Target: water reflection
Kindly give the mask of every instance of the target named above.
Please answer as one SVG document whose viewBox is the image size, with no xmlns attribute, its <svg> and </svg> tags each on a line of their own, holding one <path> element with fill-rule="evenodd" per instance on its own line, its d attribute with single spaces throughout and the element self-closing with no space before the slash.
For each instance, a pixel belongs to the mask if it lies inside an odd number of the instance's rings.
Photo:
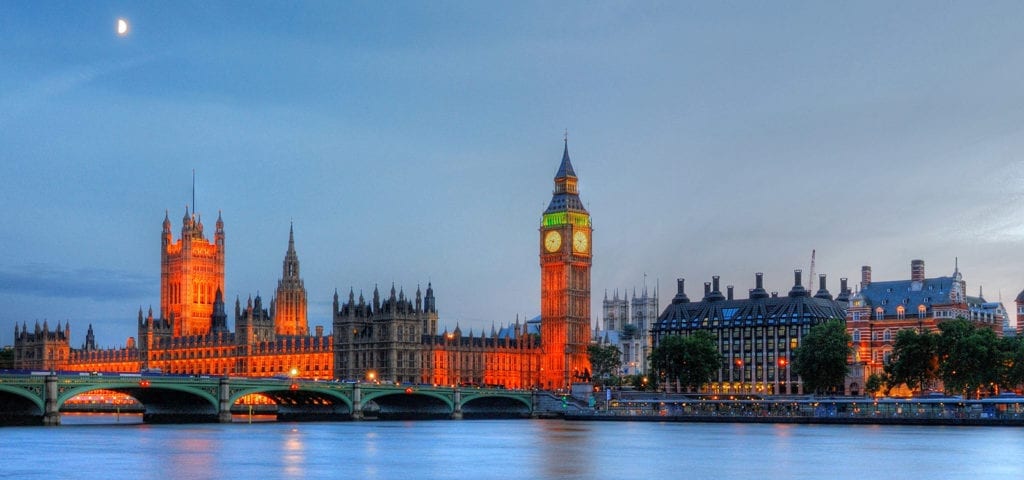
<svg viewBox="0 0 1024 480">
<path fill-rule="evenodd" d="M 541 432 L 540 444 L 544 446 L 542 460 L 540 464 L 543 470 L 542 474 L 544 478 L 586 478 L 590 477 L 588 454 L 590 442 L 593 438 L 587 424 L 579 422 L 540 422 Z"/>
<path fill-rule="evenodd" d="M 304 469 L 305 461 L 304 448 L 298 427 L 294 427 L 284 436 L 283 455 L 285 477 L 290 478 L 305 478 L 305 473 Z"/>
<path fill-rule="evenodd" d="M 876 478 L 1021 478 L 1024 474 L 1024 432 L 1017 428 L 715 424 L 544 421 L 540 420 L 301 423 L 239 423 L 223 425 L 93 425 L 95 417 L 77 416 L 79 424 L 56 427 L 2 427 L 0 477 L 25 479 L 130 477 L 136 479 L 198 478 L 299 478 L 422 479 L 505 478 L 611 479 L 661 477 L 734 479 L 813 478 L 860 479 L 866 475 Z"/>
</svg>

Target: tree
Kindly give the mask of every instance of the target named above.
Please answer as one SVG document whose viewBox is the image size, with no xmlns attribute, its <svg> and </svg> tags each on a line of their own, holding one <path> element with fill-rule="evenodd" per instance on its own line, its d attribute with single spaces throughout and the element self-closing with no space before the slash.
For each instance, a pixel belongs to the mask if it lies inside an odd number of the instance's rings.
<svg viewBox="0 0 1024 480">
<path fill-rule="evenodd" d="M 690 390 L 698 390 L 710 381 L 721 367 L 722 356 L 718 353 L 716 340 L 710 333 L 703 331 L 698 331 L 686 336 L 669 336 L 662 338 L 657 347 L 651 353 L 651 365 L 654 370 L 669 383 L 677 382 L 684 388 Z"/>
<path fill-rule="evenodd" d="M 1005 337 L 1000 340 L 999 349 L 1001 353 L 1000 364 L 998 371 L 998 383 L 1004 390 L 1010 390 L 1018 387 L 1024 384 L 1024 337 Z"/>
<path fill-rule="evenodd" d="M 613 376 L 619 371 L 622 361 L 622 352 L 616 345 L 604 345 L 592 344 L 588 346 L 587 351 L 594 377 L 603 380 L 603 383 L 607 385 Z"/>
<path fill-rule="evenodd" d="M 865 384 L 865 391 L 873 397 L 884 390 L 887 393 L 889 389 L 887 388 L 888 382 L 888 376 L 883 373 L 874 373 L 869 375 Z"/>
<path fill-rule="evenodd" d="M 966 320 L 960 318 L 940 323 L 939 349 L 940 357 L 939 374 L 947 391 L 960 393 L 966 396 L 977 396 L 986 387 L 999 382 L 999 370 L 1003 363 L 998 339 L 993 331 L 987 328 L 977 328 Z"/>
<path fill-rule="evenodd" d="M 793 369 L 802 379 L 805 391 L 819 393 L 841 391 L 848 371 L 847 358 L 852 353 L 851 340 L 842 321 L 832 320 L 814 326 L 803 338 L 800 345 L 794 352 Z"/>
<path fill-rule="evenodd" d="M 906 385 L 908 389 L 922 391 L 938 376 L 938 336 L 933 333 L 919 333 L 914 330 L 906 329 L 898 331 L 889 362 L 885 366 L 885 372 L 890 379 L 889 386 Z"/>
<path fill-rule="evenodd" d="M 633 324 L 624 324 L 621 330 L 621 335 L 622 339 L 626 340 L 630 340 L 634 338 L 638 335 L 639 331 L 638 327 Z"/>
<path fill-rule="evenodd" d="M 0 369 L 13 369 L 13 356 L 14 352 L 13 349 L 5 348 L 0 349 Z"/>
</svg>

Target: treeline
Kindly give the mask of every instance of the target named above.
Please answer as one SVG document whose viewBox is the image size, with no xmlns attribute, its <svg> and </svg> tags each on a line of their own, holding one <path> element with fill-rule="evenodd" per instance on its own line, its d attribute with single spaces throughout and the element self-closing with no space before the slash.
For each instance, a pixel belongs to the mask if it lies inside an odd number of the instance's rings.
<svg viewBox="0 0 1024 480">
<path fill-rule="evenodd" d="M 888 395 L 892 389 L 903 386 L 913 392 L 921 393 L 937 387 L 940 381 L 944 393 L 975 397 L 993 394 L 998 390 L 1013 390 L 1024 383 L 1024 337 L 1010 337 L 998 338 L 993 330 L 978 327 L 961 318 L 939 324 L 939 332 L 919 332 L 915 330 L 902 330 L 898 332 L 891 354 L 882 372 L 873 374 L 866 381 L 865 390 L 870 394 L 882 393 Z"/>
<path fill-rule="evenodd" d="M 939 324 L 939 332 L 921 332 L 911 329 L 899 331 L 883 372 L 872 374 L 866 380 L 865 391 L 871 395 L 886 394 L 902 386 L 917 394 L 940 387 L 945 393 L 974 397 L 994 394 L 1002 390 L 1011 390 L 1024 385 L 1024 337 L 999 338 L 991 329 L 977 327 L 966 320 L 960 318 Z M 615 345 L 591 345 L 588 351 L 596 382 L 608 385 L 632 384 L 637 389 L 657 388 L 661 382 L 695 392 L 716 378 L 723 358 L 718 351 L 715 337 L 707 332 L 699 331 L 687 336 L 666 336 L 650 354 L 651 375 L 647 376 L 617 376 L 621 366 L 621 352 Z M 800 375 L 806 393 L 842 394 L 849 367 L 847 360 L 854 351 L 843 321 L 837 319 L 814 326 L 802 339 L 800 347 L 793 352 L 792 365 L 793 373 Z"/>
</svg>

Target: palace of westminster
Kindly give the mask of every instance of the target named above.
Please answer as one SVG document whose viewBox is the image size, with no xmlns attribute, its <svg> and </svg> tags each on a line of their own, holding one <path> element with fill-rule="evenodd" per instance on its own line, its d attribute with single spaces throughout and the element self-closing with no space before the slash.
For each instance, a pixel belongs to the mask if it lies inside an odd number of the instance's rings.
<svg viewBox="0 0 1024 480">
<path fill-rule="evenodd" d="M 704 284 L 703 298 L 691 302 L 679 278 L 675 296 L 660 315 L 657 288 L 651 297 L 646 287 L 628 303 L 617 292 L 603 303 L 604 324 L 590 332 L 592 221 L 578 194 L 578 180 L 565 145 L 550 203 L 541 216 L 538 247 L 541 270 L 541 319 L 467 336 L 459 329 L 438 333 L 438 311 L 432 285 L 409 296 L 393 287 L 384 295 L 375 287 L 370 300 L 350 290 L 344 299 L 334 292 L 332 332 L 326 335 L 321 326 L 309 332 L 306 294 L 291 228 L 280 281 L 267 308 L 260 297 L 234 300 L 234 333 L 229 329 L 224 297 L 225 224 L 218 214 L 212 242 L 207 239 L 200 216 L 186 209 L 178 241 L 173 238 L 170 219 L 165 215 L 161 238 L 160 315 L 140 310 L 137 319 L 138 336 L 121 349 L 99 349 L 90 324 L 82 348 L 70 348 L 70 325 L 14 326 L 14 365 L 15 369 L 120 372 L 160 371 L 169 375 L 266 376 L 289 375 L 313 379 L 373 380 L 443 385 L 467 385 L 559 389 L 591 378 L 587 348 L 592 343 L 617 345 L 622 352 L 623 374 L 647 373 L 650 353 L 666 335 L 688 335 L 703 329 L 716 337 L 723 364 L 707 389 L 712 393 L 802 393 L 802 381 L 790 370 L 790 358 L 812 325 L 842 318 L 852 339 L 851 372 L 846 383 L 846 393 L 859 394 L 868 375 L 883 369 L 899 329 L 937 330 L 940 321 L 961 317 L 999 334 L 1011 334 L 1004 305 L 969 295 L 958 267 L 951 276 L 926 278 L 923 260 L 912 261 L 910 280 L 872 281 L 870 266 L 864 266 L 858 291 L 852 291 L 843 277 L 838 296 L 832 297 L 821 274 L 817 292 L 803 286 L 799 269 L 789 293 L 766 292 L 760 272 L 746 299 L 737 298 L 730 284 L 723 293 L 717 276 Z M 1024 318 L 1024 291 L 1016 299 L 1018 318 Z"/>
<path fill-rule="evenodd" d="M 123 349 L 97 349 L 93 330 L 90 324 L 82 348 L 70 348 L 70 325 L 14 326 L 14 368 L 19 369 L 55 369 L 65 371 L 133 372 L 152 371 L 178 375 L 259 376 L 291 375 L 313 379 L 373 380 L 446 385 L 482 385 L 510 388 L 563 388 L 589 378 L 590 308 L 591 219 L 578 195 L 578 180 L 570 160 L 566 143 L 549 207 L 543 213 L 540 229 L 541 315 L 539 330 L 533 322 L 517 323 L 488 333 L 464 335 L 460 329 L 438 333 L 438 312 L 432 284 L 410 296 L 392 287 L 384 296 L 375 286 L 370 300 L 350 290 L 345 300 L 334 294 L 332 332 L 326 335 L 321 326 L 310 332 L 307 319 L 307 298 L 291 228 L 281 276 L 274 296 L 267 306 L 259 296 L 234 302 L 234 332 L 229 330 L 224 292 L 225 254 L 225 224 L 218 214 L 212 241 L 206 236 L 200 215 L 186 209 L 179 238 L 174 240 L 170 218 L 165 215 L 161 237 L 160 310 L 137 313 L 138 333 Z"/>
</svg>

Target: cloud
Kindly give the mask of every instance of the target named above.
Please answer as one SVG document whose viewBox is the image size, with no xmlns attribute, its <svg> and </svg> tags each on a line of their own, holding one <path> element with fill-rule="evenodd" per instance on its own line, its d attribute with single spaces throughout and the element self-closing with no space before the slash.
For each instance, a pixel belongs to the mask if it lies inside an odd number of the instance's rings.
<svg viewBox="0 0 1024 480">
<path fill-rule="evenodd" d="M 99 301 L 110 301 L 141 298 L 151 293 L 152 279 L 148 276 L 133 272 L 93 268 L 63 269 L 41 264 L 29 264 L 15 267 L 0 267 L 0 292 L 26 295 L 47 298 L 86 298 Z"/>
</svg>

